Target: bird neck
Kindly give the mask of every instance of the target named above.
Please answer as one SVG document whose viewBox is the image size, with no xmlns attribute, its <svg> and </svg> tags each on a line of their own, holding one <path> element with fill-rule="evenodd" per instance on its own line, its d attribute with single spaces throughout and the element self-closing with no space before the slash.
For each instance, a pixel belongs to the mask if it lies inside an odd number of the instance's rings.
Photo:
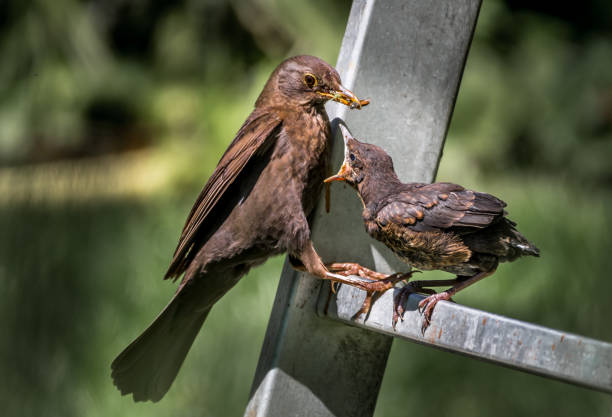
<svg viewBox="0 0 612 417">
<path fill-rule="evenodd" d="M 363 181 L 358 184 L 357 188 L 365 207 L 369 207 L 374 204 L 375 205 L 386 197 L 398 191 L 403 185 L 397 176 L 395 172 L 383 172 L 373 171 L 364 177 Z"/>
</svg>

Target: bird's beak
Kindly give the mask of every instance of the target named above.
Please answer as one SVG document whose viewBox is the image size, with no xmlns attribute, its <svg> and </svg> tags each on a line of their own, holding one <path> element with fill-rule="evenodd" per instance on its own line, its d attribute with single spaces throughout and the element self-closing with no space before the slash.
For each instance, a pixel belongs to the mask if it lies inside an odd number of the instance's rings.
<svg viewBox="0 0 612 417">
<path fill-rule="evenodd" d="M 345 147 L 345 160 L 349 154 L 348 149 L 348 143 L 350 139 L 354 139 L 348 129 L 344 124 L 340 123 L 338 125 L 340 129 L 342 134 Z"/>
<path fill-rule="evenodd" d="M 344 162 L 341 167 L 338 173 L 337 174 L 327 178 L 324 181 L 324 183 L 329 183 L 335 181 L 345 181 L 349 170 L 347 166 L 346 162 Z"/>
<path fill-rule="evenodd" d="M 351 91 L 340 85 L 336 90 L 332 90 L 328 92 L 321 91 L 317 93 L 327 98 L 340 103 L 344 104 L 352 109 L 356 108 L 361 109 L 361 107 L 368 105 L 371 102 L 368 100 L 359 100 Z"/>
<path fill-rule="evenodd" d="M 349 157 L 348 158 L 349 153 L 348 144 L 349 139 L 352 139 L 352 136 L 348 130 L 343 124 L 339 124 L 339 127 L 342 133 L 344 144 L 345 145 L 344 150 L 345 157 L 342 165 L 339 171 L 336 175 L 329 177 L 324 180 L 325 183 L 329 183 L 335 181 L 345 181 L 350 173 L 349 162 L 348 163 Z"/>
</svg>

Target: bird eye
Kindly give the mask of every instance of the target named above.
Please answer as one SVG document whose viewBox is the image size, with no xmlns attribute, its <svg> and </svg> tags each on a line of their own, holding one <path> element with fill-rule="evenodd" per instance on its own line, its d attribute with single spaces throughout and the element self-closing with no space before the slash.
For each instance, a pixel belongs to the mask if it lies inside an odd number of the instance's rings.
<svg viewBox="0 0 612 417">
<path fill-rule="evenodd" d="M 304 75 L 304 82 L 307 87 L 312 88 L 316 86 L 317 84 L 317 80 L 315 76 L 312 74 L 308 73 Z"/>
<path fill-rule="evenodd" d="M 355 156 L 352 152 L 349 156 L 349 157 L 351 161 L 355 161 Z"/>
</svg>

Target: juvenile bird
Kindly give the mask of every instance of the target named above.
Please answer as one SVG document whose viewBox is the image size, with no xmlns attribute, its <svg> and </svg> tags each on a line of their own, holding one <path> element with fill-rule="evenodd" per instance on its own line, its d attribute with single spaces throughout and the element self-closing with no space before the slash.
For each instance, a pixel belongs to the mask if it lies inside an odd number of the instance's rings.
<svg viewBox="0 0 612 417">
<path fill-rule="evenodd" d="M 338 173 L 324 181 L 345 181 L 358 191 L 363 204 L 363 218 L 366 230 L 372 237 L 384 243 L 402 260 L 412 266 L 424 270 L 442 270 L 455 274 L 457 278 L 445 280 L 414 281 L 403 288 L 395 299 L 393 326 L 403 314 L 403 302 L 409 293 L 417 291 L 431 294 L 418 304 L 424 315 L 422 332 L 428 327 L 436 304 L 441 300 L 450 300 L 453 295 L 472 284 L 494 273 L 500 262 L 510 262 L 524 255 L 539 256 L 539 250 L 517 231 L 515 223 L 506 217 L 505 202 L 489 194 L 468 190 L 459 185 L 443 182 L 430 184 L 418 183 L 402 183 L 396 175 L 391 157 L 380 147 L 358 141 L 352 137 L 346 126 L 340 125 L 345 145 L 344 161 Z M 448 290 L 437 293 L 426 287 L 451 285 Z"/>
<path fill-rule="evenodd" d="M 314 249 L 310 236 L 309 217 L 319 197 L 329 161 L 330 126 L 324 105 L 330 99 L 356 109 L 367 104 L 341 85 L 340 77 L 334 68 L 320 59 L 310 56 L 297 56 L 284 61 L 274 70 L 255 104 L 255 108 L 240 129 L 198 197 L 186 221 L 171 263 L 165 275 L 166 279 L 183 277 L 173 298 L 152 324 L 115 359 L 111 365 L 113 381 L 123 395 L 132 393 L 135 401 L 160 400 L 170 388 L 188 351 L 212 307 L 252 267 L 277 254 L 288 252 L 291 263 L 317 277 L 352 284 L 362 282 L 347 275 L 356 273 L 362 276 L 375 273 L 355 264 L 332 264 L 333 273 L 325 266 Z"/>
</svg>

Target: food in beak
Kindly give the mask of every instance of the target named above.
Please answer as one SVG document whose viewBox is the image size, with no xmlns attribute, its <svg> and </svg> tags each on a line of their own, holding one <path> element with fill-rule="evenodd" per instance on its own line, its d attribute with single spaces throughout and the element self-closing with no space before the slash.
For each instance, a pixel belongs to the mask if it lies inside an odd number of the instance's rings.
<svg viewBox="0 0 612 417">
<path fill-rule="evenodd" d="M 353 109 L 362 109 L 360 108 L 367 105 L 371 102 L 367 99 L 363 100 L 358 99 L 353 92 L 340 85 L 337 90 L 333 90 L 329 92 L 320 92 L 320 94 L 332 100 L 343 104 Z"/>
</svg>

